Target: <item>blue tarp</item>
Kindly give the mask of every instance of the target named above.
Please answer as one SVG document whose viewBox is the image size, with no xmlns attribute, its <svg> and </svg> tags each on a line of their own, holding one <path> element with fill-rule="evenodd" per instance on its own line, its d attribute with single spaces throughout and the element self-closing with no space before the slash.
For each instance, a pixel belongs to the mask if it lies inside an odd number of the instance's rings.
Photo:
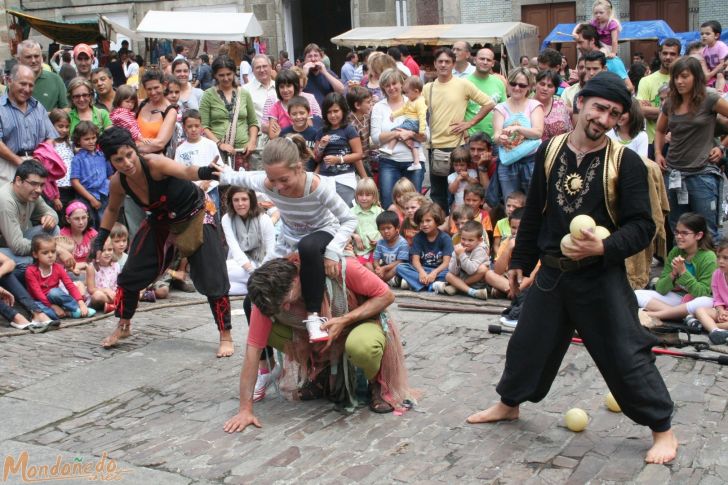
<svg viewBox="0 0 728 485">
<path fill-rule="evenodd" d="M 665 21 L 661 20 L 656 20 L 652 21 L 639 21 L 623 22 L 621 31 L 619 37 L 620 41 L 643 40 L 655 39 L 659 42 L 669 37 L 675 37 L 675 33 Z M 570 24 L 558 24 L 549 35 L 545 37 L 540 49 L 548 47 L 550 43 L 558 43 L 575 42 L 571 34 L 577 24 L 572 23 Z"/>
<path fill-rule="evenodd" d="M 681 54 L 684 54 L 686 49 L 687 45 L 693 42 L 700 41 L 700 32 L 682 32 L 675 34 L 675 38 L 678 38 L 681 42 Z M 728 31 L 724 31 L 719 38 L 724 42 L 728 42 Z"/>
</svg>

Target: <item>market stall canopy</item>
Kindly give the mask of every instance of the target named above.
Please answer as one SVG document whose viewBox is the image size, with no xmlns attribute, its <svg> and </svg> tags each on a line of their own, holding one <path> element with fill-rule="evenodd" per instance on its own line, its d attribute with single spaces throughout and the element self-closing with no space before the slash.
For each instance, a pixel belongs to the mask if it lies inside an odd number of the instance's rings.
<svg viewBox="0 0 728 485">
<path fill-rule="evenodd" d="M 244 42 L 246 37 L 257 37 L 263 35 L 263 30 L 253 13 L 238 13 L 171 11 L 148 11 L 136 29 L 136 33 L 141 37 L 150 38 L 201 40 L 235 41 Z"/>
<path fill-rule="evenodd" d="M 69 45 L 75 45 L 79 43 L 96 44 L 102 35 L 99 29 L 98 22 L 61 22 L 43 19 L 20 12 L 8 9 L 7 13 L 18 19 L 18 23 L 23 27 L 27 26 L 31 27 L 43 35 L 59 43 Z"/>
<path fill-rule="evenodd" d="M 619 41 L 652 40 L 656 40 L 660 43 L 666 38 L 675 37 L 675 33 L 665 21 L 661 20 L 656 20 L 652 21 L 635 21 L 622 23 L 622 30 L 619 35 Z M 558 24 L 544 39 L 541 45 L 541 50 L 547 47 L 552 43 L 562 43 L 575 42 L 571 34 L 577 24 L 571 23 L 569 24 Z"/>
<path fill-rule="evenodd" d="M 472 44 L 504 44 L 507 50 L 513 66 L 522 55 L 533 56 L 538 53 L 538 28 L 534 25 L 518 22 L 500 22 L 497 23 L 447 24 L 411 26 L 375 27 L 361 27 L 353 29 L 331 39 L 333 44 L 352 48 L 361 46 L 374 47 L 384 47 L 400 45 L 414 45 L 419 43 L 432 46 L 452 45 L 455 41 L 466 41 Z"/>
<path fill-rule="evenodd" d="M 145 38 L 137 33 L 137 32 L 114 21 L 104 15 L 99 15 L 101 24 L 106 32 L 106 38 L 116 41 L 116 34 L 120 34 L 130 39 L 139 41 Z"/>
</svg>

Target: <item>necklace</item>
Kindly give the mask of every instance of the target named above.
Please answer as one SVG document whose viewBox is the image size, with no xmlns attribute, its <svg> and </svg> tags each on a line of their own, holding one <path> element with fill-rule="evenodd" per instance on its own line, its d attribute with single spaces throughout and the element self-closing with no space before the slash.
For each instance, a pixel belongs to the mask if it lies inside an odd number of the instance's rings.
<svg viewBox="0 0 728 485">
<path fill-rule="evenodd" d="M 602 149 L 606 144 L 606 140 L 599 146 L 595 148 L 587 149 L 588 150 L 581 151 L 575 147 L 575 145 L 571 142 L 570 135 L 567 140 L 567 144 L 569 148 L 573 151 L 576 157 L 577 167 L 580 165 L 586 155 L 590 153 L 598 151 Z"/>
</svg>

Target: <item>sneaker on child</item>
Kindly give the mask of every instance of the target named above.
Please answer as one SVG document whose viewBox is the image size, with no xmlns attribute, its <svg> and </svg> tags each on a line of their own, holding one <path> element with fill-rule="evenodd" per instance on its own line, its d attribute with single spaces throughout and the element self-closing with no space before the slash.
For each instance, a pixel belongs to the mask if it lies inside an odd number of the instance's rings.
<svg viewBox="0 0 728 485">
<path fill-rule="evenodd" d="M 327 332 L 321 329 L 321 325 L 329 319 L 319 316 L 320 315 L 314 313 L 307 318 L 304 322 L 307 330 L 309 334 L 309 342 L 321 342 L 326 341 L 330 338 Z"/>
<path fill-rule="evenodd" d="M 711 342 L 716 345 L 726 344 L 728 337 L 728 330 L 720 329 L 713 329 L 709 334 L 709 338 Z"/>
</svg>

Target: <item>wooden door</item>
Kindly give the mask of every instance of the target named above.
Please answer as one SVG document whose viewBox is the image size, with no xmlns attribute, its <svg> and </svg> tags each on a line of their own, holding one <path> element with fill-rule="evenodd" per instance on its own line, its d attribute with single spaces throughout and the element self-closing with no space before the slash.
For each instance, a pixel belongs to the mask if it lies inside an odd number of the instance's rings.
<svg viewBox="0 0 728 485">
<path fill-rule="evenodd" d="M 521 17 L 522 22 L 528 23 L 537 26 L 539 30 L 539 47 L 543 40 L 554 28 L 558 23 L 574 23 L 576 18 L 575 2 L 563 2 L 559 3 L 547 4 L 526 5 L 522 6 Z M 551 45 L 566 55 L 570 66 L 575 66 L 576 58 L 576 51 L 574 43 L 563 43 L 565 44 Z"/>
<path fill-rule="evenodd" d="M 688 0 L 631 0 L 630 5 L 630 19 L 634 21 L 645 20 L 652 20 L 661 19 L 668 23 L 674 32 L 684 32 L 688 30 Z M 635 41 L 631 42 L 630 65 L 631 63 L 631 55 L 635 52 L 642 52 L 648 65 L 655 56 L 656 58 L 659 48 L 657 41 Z"/>
</svg>

